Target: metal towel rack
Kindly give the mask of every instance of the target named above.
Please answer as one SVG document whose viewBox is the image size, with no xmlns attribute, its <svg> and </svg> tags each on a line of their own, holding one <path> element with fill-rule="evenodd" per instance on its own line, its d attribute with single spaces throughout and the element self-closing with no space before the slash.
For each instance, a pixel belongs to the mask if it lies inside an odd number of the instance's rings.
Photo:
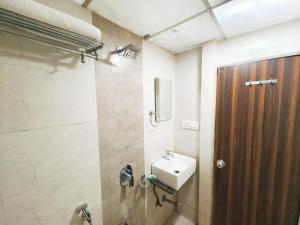
<svg viewBox="0 0 300 225">
<path fill-rule="evenodd" d="M 96 60 L 100 59 L 96 51 L 104 47 L 103 43 L 88 37 L 65 30 L 61 28 L 44 23 L 1 8 L 0 11 L 0 32 L 10 36 L 13 36 L 31 40 L 50 46 L 52 46 L 64 50 L 79 54 L 81 55 L 81 62 L 84 63 L 86 57 L 92 58 Z"/>
</svg>

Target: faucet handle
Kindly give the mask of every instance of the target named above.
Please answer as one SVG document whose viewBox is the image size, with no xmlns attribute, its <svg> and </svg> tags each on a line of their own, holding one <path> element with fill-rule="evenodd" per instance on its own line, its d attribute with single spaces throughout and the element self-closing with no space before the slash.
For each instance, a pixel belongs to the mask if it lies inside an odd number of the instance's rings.
<svg viewBox="0 0 300 225">
<path fill-rule="evenodd" d="M 134 185 L 134 179 L 132 167 L 130 165 L 126 165 L 128 166 L 122 168 L 120 172 L 120 185 L 122 186 L 126 186 L 133 187 Z"/>
<path fill-rule="evenodd" d="M 172 157 L 173 159 L 174 157 L 174 152 L 171 150 L 166 150 L 166 154 Z"/>
<path fill-rule="evenodd" d="M 81 217 L 85 220 L 91 225 L 93 224 L 92 221 L 91 213 L 90 212 L 87 208 L 88 207 L 87 203 L 85 203 L 81 205 L 76 208 L 77 213 L 81 213 Z"/>
</svg>

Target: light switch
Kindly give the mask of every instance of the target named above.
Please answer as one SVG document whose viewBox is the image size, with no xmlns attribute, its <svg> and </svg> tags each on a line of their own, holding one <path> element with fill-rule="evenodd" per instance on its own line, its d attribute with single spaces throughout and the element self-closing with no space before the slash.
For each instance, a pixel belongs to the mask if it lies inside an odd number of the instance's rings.
<svg viewBox="0 0 300 225">
<path fill-rule="evenodd" d="M 199 122 L 197 121 L 192 121 L 182 120 L 181 125 L 182 128 L 184 129 L 195 130 L 199 130 Z"/>
</svg>

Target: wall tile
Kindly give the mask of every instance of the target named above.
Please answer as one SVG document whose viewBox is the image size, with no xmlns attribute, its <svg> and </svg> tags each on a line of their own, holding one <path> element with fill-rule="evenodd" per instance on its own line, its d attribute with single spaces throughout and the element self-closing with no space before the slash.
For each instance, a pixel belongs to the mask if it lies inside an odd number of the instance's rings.
<svg viewBox="0 0 300 225">
<path fill-rule="evenodd" d="M 82 202 L 86 202 L 91 206 L 99 204 L 100 200 L 100 173 L 98 157 L 97 125 L 92 123 L 69 126 L 14 133 L 4 134 L 0 135 L 1 163 L 1 171 L 7 172 L 0 174 L 1 194 L 3 201 L 5 216 L 9 224 L 26 224 L 36 218 L 42 221 L 46 221 L 50 217 L 54 215 L 60 216 L 64 212 L 74 209 Z M 5 155 L 5 159 L 1 157 Z"/>
<path fill-rule="evenodd" d="M 140 178 L 144 173 L 144 153 L 143 130 L 142 77 L 142 58 L 140 53 L 139 56 L 127 66 L 123 67 L 117 67 L 110 65 L 104 61 L 96 64 L 96 86 L 98 109 L 98 117 L 101 175 L 101 180 L 103 215 L 103 223 L 107 225 L 115 225 L 123 223 L 131 218 L 134 225 L 143 225 L 145 222 L 145 191 L 139 188 L 139 182 Z M 115 49 L 119 46 L 124 46 L 131 43 L 141 48 L 141 38 L 114 24 L 97 15 L 93 14 L 93 24 L 101 28 L 105 47 L 101 53 L 102 57 L 106 57 L 109 52 Z M 133 168 L 135 180 L 135 188 L 121 188 L 119 178 L 120 170 L 129 163 Z"/>
<path fill-rule="evenodd" d="M 180 201 L 197 211 L 198 207 L 198 171 L 196 171 L 196 172 L 183 186 L 180 191 Z"/>
<path fill-rule="evenodd" d="M 6 225 L 4 218 L 2 206 L 1 202 L 2 203 L 0 200 L 0 225 Z"/>
<path fill-rule="evenodd" d="M 147 225 L 164 225 L 169 218 L 172 214 L 174 210 L 174 206 L 171 204 L 167 203 L 163 203 L 163 207 L 160 207 L 156 206 L 156 198 L 153 193 L 153 190 L 152 185 L 146 190 L 147 202 L 146 207 L 146 211 Z M 158 189 L 156 189 L 158 194 L 160 198 L 161 199 L 164 194 L 169 198 L 174 200 L 173 197 Z"/>
<path fill-rule="evenodd" d="M 62 217 L 66 212 L 76 208 L 80 204 L 87 201 L 91 207 L 92 207 L 100 202 L 99 184 L 94 182 L 95 177 L 91 176 L 89 178 L 89 171 L 83 171 L 69 179 L 65 179 L 47 184 L 48 185 L 41 186 L 28 192 L 23 193 L 12 198 L 3 201 L 5 217 L 8 224 L 28 225 L 33 220 L 43 221 L 47 220 L 51 217 Z"/>
<path fill-rule="evenodd" d="M 94 62 L 92 59 L 87 59 L 85 64 L 80 63 L 80 56 L 76 54 L 45 45 L 37 43 L 36 42 L 14 37 L 4 35 L 0 33 L 0 59 L 1 63 L 9 65 L 15 65 L 27 67 L 32 67 L 42 69 L 48 72 L 54 73 L 58 71 L 74 72 L 74 69 L 88 72 L 87 71 L 92 68 L 93 68 Z"/>
<path fill-rule="evenodd" d="M 72 222 L 74 210 L 80 203 L 88 202 L 94 221 L 101 225 L 102 221 L 100 174 L 99 155 L 95 78 L 95 60 L 87 59 L 85 64 L 80 63 L 80 56 L 33 42 L 1 35 L 0 42 L 0 204 L 0 225 L 50 225 L 56 224 L 67 225 L 83 225 L 82 221 Z M 91 12 L 71 2 L 57 0 L 54 5 L 64 12 L 71 10 L 73 14 L 87 21 L 91 21 Z M 54 4 L 54 1 L 40 0 L 44 3 Z"/>
<path fill-rule="evenodd" d="M 87 221 L 85 220 L 84 219 L 81 214 L 77 214 L 79 213 L 75 210 L 73 208 L 72 210 L 64 214 L 63 218 L 59 218 L 63 220 L 62 224 L 71 225 L 89 225 Z M 90 207 L 90 205 L 88 206 L 88 210 L 89 210 L 92 216 L 92 220 L 93 224 L 98 225 L 102 225 L 102 216 L 101 203 Z M 51 225 L 50 222 L 49 225 Z M 53 225 L 55 223 L 51 224 Z M 58 224 L 57 222 L 56 224 Z"/>
<path fill-rule="evenodd" d="M 180 207 L 181 207 L 180 212 L 180 214 L 184 216 L 186 218 L 191 221 L 193 221 L 194 224 L 197 224 L 198 222 L 198 213 L 197 209 L 190 207 L 190 206 L 183 203 Z"/>
<path fill-rule="evenodd" d="M 96 105 L 94 81 L 93 73 L 83 73 L 79 71 L 69 72 L 57 72 L 53 74 L 40 69 L 6 64 L 0 67 L 0 132 L 6 132 L 22 130 L 35 129 L 65 124 L 78 123 L 84 121 L 96 121 Z"/>
<path fill-rule="evenodd" d="M 32 189 L 37 186 L 46 184 L 51 181 L 67 178 L 87 168 L 91 169 L 91 174 L 94 178 L 99 180 L 99 166 L 98 155 L 97 128 L 95 123 L 89 123 L 80 125 L 66 126 L 30 131 L 4 134 L 0 135 L 0 169 L 0 191 L 2 199 L 6 199 Z"/>
</svg>

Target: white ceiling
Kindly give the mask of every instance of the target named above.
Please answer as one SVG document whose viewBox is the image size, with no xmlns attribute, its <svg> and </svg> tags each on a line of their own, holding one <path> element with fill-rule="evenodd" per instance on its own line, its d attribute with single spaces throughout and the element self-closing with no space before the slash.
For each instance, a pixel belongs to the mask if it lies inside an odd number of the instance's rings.
<svg viewBox="0 0 300 225">
<path fill-rule="evenodd" d="M 94 0 L 89 4 L 88 8 L 111 21 L 141 36 L 148 34 L 153 34 L 171 26 L 195 14 L 205 10 L 205 6 L 201 0 Z"/>
<path fill-rule="evenodd" d="M 141 36 L 148 34 L 152 35 L 150 41 L 172 52 L 177 53 L 198 46 L 202 43 L 215 39 L 219 39 L 223 37 L 231 37 L 295 19 L 300 18 L 300 0 L 201 0 L 92 0 L 88 7 L 91 10 L 111 21 Z M 207 5 L 219 7 L 213 9 L 212 14 L 205 13 Z M 82 5 L 83 0 L 72 0 Z"/>
<path fill-rule="evenodd" d="M 175 53 L 181 52 L 185 50 L 190 49 L 197 46 L 201 43 L 211 40 L 217 39 L 222 37 L 222 35 L 219 31 L 216 25 L 209 14 L 210 13 L 205 13 L 193 19 L 179 25 L 174 28 L 160 34 L 152 38 L 151 37 L 151 42 L 155 43 L 160 46 L 162 46 L 168 50 Z M 209 29 L 206 28 L 209 27 Z"/>
</svg>

